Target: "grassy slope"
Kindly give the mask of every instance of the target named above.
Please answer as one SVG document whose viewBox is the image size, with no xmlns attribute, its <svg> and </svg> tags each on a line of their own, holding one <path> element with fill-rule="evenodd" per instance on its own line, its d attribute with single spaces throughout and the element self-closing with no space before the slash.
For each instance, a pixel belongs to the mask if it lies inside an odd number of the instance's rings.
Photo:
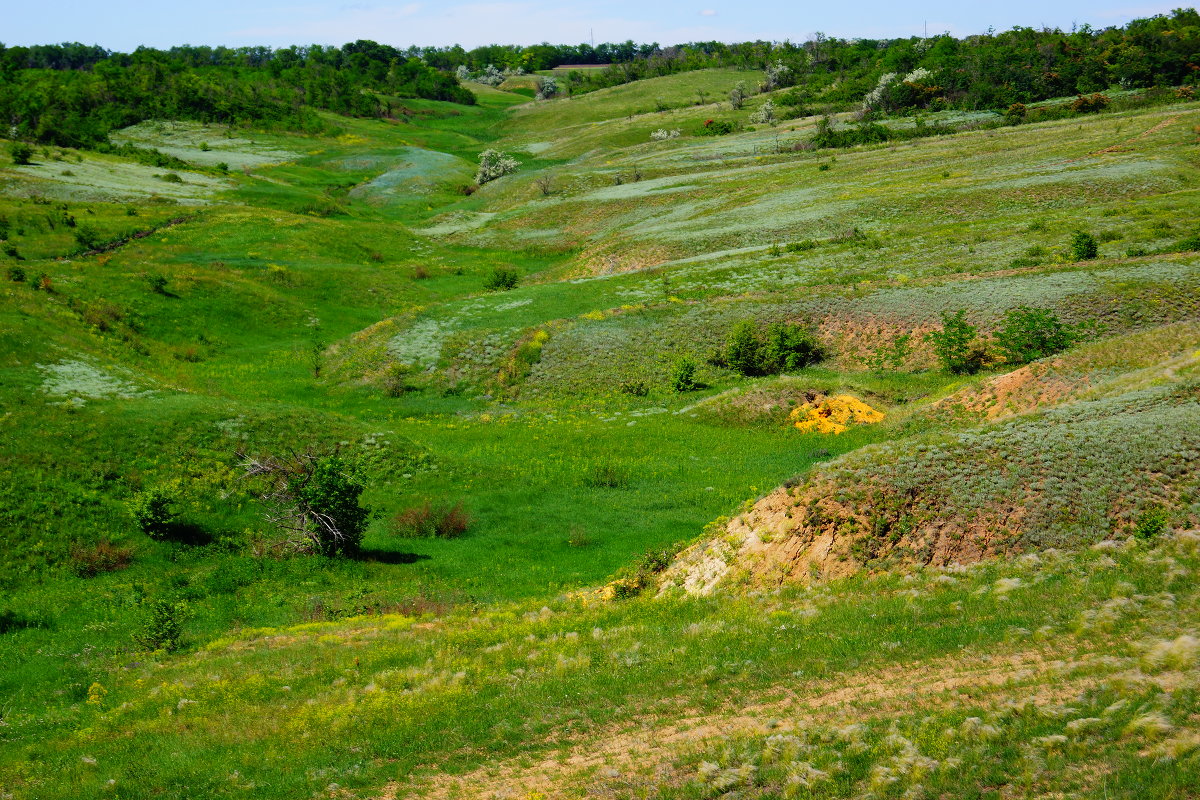
<svg viewBox="0 0 1200 800">
<path fill-rule="evenodd" d="M 1197 770 L 1188 739 L 1194 677 L 1112 679 L 1123 671 L 1196 666 L 1139 661 L 1139 638 L 1180 636 L 1196 603 L 1187 580 L 1195 555 L 1169 550 L 1179 570 L 1164 572 L 1137 550 L 1099 568 L 1096 555 L 1017 567 L 991 566 L 946 589 L 937 577 L 856 579 L 813 593 L 592 605 L 562 593 L 598 583 L 640 551 L 696 536 L 704 524 L 817 462 L 875 441 L 964 423 L 923 412 L 930 400 L 964 389 L 962 381 L 923 371 L 872 377 L 861 360 L 884 336 L 927 329 L 943 309 L 964 307 L 985 327 L 1017 303 L 1054 306 L 1071 319 L 1102 318 L 1112 334 L 1196 317 L 1196 256 L 1125 257 L 1128 247 L 1162 248 L 1193 232 L 1194 107 L 1121 114 L 838 153 L 775 153 L 775 131 L 649 144 L 656 127 L 693 128 L 716 110 L 700 107 L 653 113 L 653 97 L 685 106 L 701 87 L 716 97 L 749 72 L 686 74 L 540 106 L 492 89 L 470 110 L 412 100 L 407 123 L 344 121 L 341 136 L 219 135 L 205 152 L 197 130 L 148 129 L 185 153 L 245 153 L 226 190 L 181 223 L 106 254 L 77 257 L 64 212 L 110 236 L 152 228 L 182 213 L 158 199 L 155 182 L 95 189 L 58 174 L 54 192 L 18 170 L 5 171 L 4 213 L 30 276 L 48 275 L 53 294 L 9 281 L 0 290 L 4 492 L 3 733 L 0 783 L 20 797 L 105 796 L 110 778 L 126 796 L 273 796 L 389 792 L 491 792 L 490 775 L 413 782 L 440 766 L 460 773 L 505 758 L 499 782 L 565 795 L 593 785 L 620 795 L 711 796 L 721 782 L 770 794 L 804 759 L 836 782 L 835 797 L 863 790 L 874 766 L 898 771 L 908 746 L 887 738 L 888 724 L 943 767 L 910 771 L 880 791 L 971 786 L 966 772 L 1024 775 L 1028 793 L 1096 788 L 1071 776 L 1108 765 L 1107 796 L 1172 796 Z M 367 466 L 370 502 L 386 515 L 424 501 L 463 501 L 476 522 L 464 540 L 395 540 L 381 517 L 367 534 L 368 559 L 349 563 L 254 558 L 262 523 L 236 469 L 236 449 L 341 443 Z M 695 401 L 753 386 L 729 372 L 704 366 L 700 396 L 674 396 L 666 379 L 679 353 L 705 357 L 740 318 L 811 318 L 839 354 L 832 367 L 799 377 L 809 387 L 854 391 L 889 411 L 889 424 L 836 437 L 800 436 L 773 417 Z M 930 712 L 849 704 L 832 721 L 866 720 L 861 734 L 818 729 L 799 742 L 765 745 L 753 719 L 778 716 L 788 732 L 815 697 L 911 669 L 927 663 L 979 690 L 973 699 L 929 698 Z M 1062 714 L 1006 711 L 1007 704 L 1065 674 L 1080 691 L 1108 682 L 1078 713 L 1128 693 L 1129 707 L 1104 716 L 1084 745 L 1035 742 L 1067 725 Z M 190 540 L 154 543 L 132 530 L 122 503 L 135 489 L 156 484 L 177 487 Z M 145 656 L 128 644 L 150 598 L 185 608 L 188 654 Z M 475 153 L 494 144 L 528 147 L 522 172 L 462 197 Z M 978 744 L 959 769 L 944 766 L 953 741 L 933 735 L 971 715 L 988 720 L 1003 746 Z M 107 540 L 133 549 L 132 567 L 93 578 L 71 575 L 81 551 Z M 700 730 L 643 748 L 654 769 L 641 774 L 603 741 L 700 724 Z M 981 661 L 1014 655 L 1038 664 L 1014 686 L 987 692 Z M 411 378 L 420 390 L 391 398 L 378 389 L 389 364 L 417 353 L 428 371 Z M 1076 227 L 1104 234 L 1101 261 L 1079 268 L 1057 258 Z M 534 328 L 550 333 L 527 376 L 506 384 L 496 380 Z M 1169 720 L 1173 761 L 1141 759 L 1156 734 L 1132 721 L 1157 712 Z M 494 266 L 514 267 L 525 280 L 513 293 L 480 294 L 482 278 Z M 1055 593 L 994 591 L 1010 576 L 1053 583 Z M 1081 667 L 1042 669 L 1043 647 L 1079 655 Z M 48 379 L 65 374 L 77 400 L 45 394 Z M 1147 366 L 1177 350 L 1138 338 Z M 770 244 L 812 238 L 813 249 L 773 256 Z M 780 126 L 783 142 L 804 134 L 809 119 Z M 542 199 L 530 179 L 551 174 L 555 192 Z M 646 398 L 618 392 L 622 380 L 646 383 Z M 299 155 L 276 165 L 254 158 L 266 151 Z M 714 741 L 700 717 L 735 737 Z M 930 364 L 920 347 L 907 369 Z M 92 683 L 110 694 L 87 704 Z M 345 624 L 321 620 L 386 613 Z"/>
</svg>

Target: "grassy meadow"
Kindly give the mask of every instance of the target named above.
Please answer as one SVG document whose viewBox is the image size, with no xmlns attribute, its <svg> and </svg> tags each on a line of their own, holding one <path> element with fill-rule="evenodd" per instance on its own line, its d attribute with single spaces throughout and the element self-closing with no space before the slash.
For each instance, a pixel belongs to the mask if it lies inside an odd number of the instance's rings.
<svg viewBox="0 0 1200 800">
<path fill-rule="evenodd" d="M 0 800 L 87 798 L 1032 797 L 1185 798 L 1200 786 L 1200 552 L 1194 530 L 1200 523 L 1200 104 L 1185 100 L 1010 127 L 991 113 L 939 112 L 921 121 L 953 133 L 836 150 L 811 147 L 818 117 L 750 124 L 763 94 L 737 112 L 721 101 L 740 80 L 756 88 L 761 73 L 727 69 L 690 72 L 547 102 L 474 84 L 478 106 L 405 99 L 394 119 L 327 118 L 321 136 L 169 121 L 145 122 L 112 137 L 182 159 L 186 170 L 69 148 L 38 148 L 30 165 L 0 164 Z M 311 449 L 338 453 L 364 477 L 371 519 L 356 558 L 284 555 L 242 459 Z M 958 310 L 987 337 L 1019 307 L 1047 309 L 1083 333 L 1068 351 L 1021 367 L 996 361 L 974 376 L 943 372 L 926 337 Z M 781 376 L 745 377 L 720 356 L 741 321 L 805 324 L 827 352 L 822 362 Z M 845 393 L 883 413 L 883 421 L 834 434 L 799 432 L 792 409 Z M 171 496 L 176 519 L 155 539 L 136 525 L 129 502 L 152 489 Z M 425 509 L 457 510 L 459 535 L 410 537 L 405 526 Z M 517 172 L 474 188 L 479 153 L 494 147 L 514 155 Z M 1083 230 L 1099 243 L 1096 258 L 1077 260 L 1071 238 Z M 741 124 L 730 136 L 697 136 L 709 118 Z M 164 624 L 176 630 L 169 648 L 145 644 Z M 680 392 L 680 362 L 696 369 Z M 498 273 L 516 286 L 488 291 Z"/>
</svg>

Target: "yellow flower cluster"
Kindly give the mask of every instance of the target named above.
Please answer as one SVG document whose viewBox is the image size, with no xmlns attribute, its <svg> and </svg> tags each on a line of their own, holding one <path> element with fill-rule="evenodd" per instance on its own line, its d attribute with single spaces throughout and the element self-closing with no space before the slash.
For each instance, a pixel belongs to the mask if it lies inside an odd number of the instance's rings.
<svg viewBox="0 0 1200 800">
<path fill-rule="evenodd" d="M 839 434 L 846 431 L 851 424 L 870 424 L 882 421 L 886 417 L 884 413 L 849 395 L 838 395 L 831 397 L 823 397 L 796 407 L 789 415 L 789 420 L 793 422 L 797 430 L 807 433 Z"/>
</svg>

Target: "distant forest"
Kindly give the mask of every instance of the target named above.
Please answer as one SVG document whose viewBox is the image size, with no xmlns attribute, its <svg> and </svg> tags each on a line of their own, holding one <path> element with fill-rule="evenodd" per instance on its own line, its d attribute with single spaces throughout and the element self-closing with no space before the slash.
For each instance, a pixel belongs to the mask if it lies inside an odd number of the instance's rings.
<svg viewBox="0 0 1200 800">
<path fill-rule="evenodd" d="M 957 39 L 948 35 L 885 40 L 832 38 L 819 34 L 804 42 L 698 42 L 668 47 L 651 44 L 560 45 L 397 48 L 364 40 L 338 47 L 237 48 L 182 46 L 164 50 L 141 48 L 128 55 L 82 44 L 0 47 L 0 118 L 9 124 L 11 137 L 60 146 L 93 147 L 106 143 L 109 132 L 147 118 L 173 118 L 217 122 L 278 125 L 297 130 L 320 130 L 323 124 L 312 108 L 361 117 L 390 115 L 395 109 L 388 97 L 415 97 L 471 104 L 476 98 L 455 78 L 454 70 L 481 71 L 489 64 L 504 70 L 530 72 L 577 64 L 608 64 L 604 70 L 570 71 L 561 90 L 575 94 L 646 78 L 714 67 L 775 70 L 772 88 L 795 86 L 794 103 L 820 102 L 827 107 L 852 108 L 886 76 L 920 74 L 921 108 L 1005 109 L 1012 105 L 1108 89 L 1190 85 L 1200 83 L 1200 12 L 1179 8 L 1170 14 L 1135 20 L 1123 27 L 1071 30 L 1018 28 Z"/>
</svg>

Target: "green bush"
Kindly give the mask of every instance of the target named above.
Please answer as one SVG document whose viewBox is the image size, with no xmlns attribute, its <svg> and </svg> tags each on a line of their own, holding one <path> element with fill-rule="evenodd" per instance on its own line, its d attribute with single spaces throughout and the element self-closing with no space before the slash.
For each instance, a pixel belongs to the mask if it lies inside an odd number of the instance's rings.
<svg viewBox="0 0 1200 800">
<path fill-rule="evenodd" d="M 670 380 L 671 387 L 674 391 L 682 393 L 692 391 L 698 388 L 695 378 L 697 363 L 691 358 L 684 356 L 677 360 L 673 368 Z"/>
<path fill-rule="evenodd" d="M 511 290 L 517 286 L 519 279 L 518 273 L 514 270 L 502 268 L 497 268 L 490 271 L 485 278 L 483 286 L 485 290 L 490 292 Z"/>
<path fill-rule="evenodd" d="M 29 165 L 34 154 L 33 147 L 24 142 L 15 141 L 11 143 L 9 147 L 9 153 L 15 165 Z"/>
<path fill-rule="evenodd" d="M 358 550 L 371 512 L 360 504 L 360 497 L 365 487 L 357 470 L 337 455 L 314 460 L 309 471 L 295 475 L 290 482 L 290 488 L 312 529 L 310 535 L 319 553 L 329 556 L 355 554 Z"/>
<path fill-rule="evenodd" d="M 1094 236 L 1084 231 L 1077 231 L 1074 235 L 1071 242 L 1071 250 L 1074 261 L 1092 260 L 1098 257 L 1098 246 L 1097 241 Z"/>
<path fill-rule="evenodd" d="M 1058 353 L 1068 348 L 1078 340 L 1079 334 L 1075 328 L 1065 324 L 1051 311 L 1020 306 L 1007 312 L 994 336 L 997 347 L 1008 364 L 1023 364 Z"/>
<path fill-rule="evenodd" d="M 128 502 L 127 506 L 140 530 L 153 539 L 160 540 L 165 538 L 169 532 L 176 515 L 173 509 L 174 498 L 171 493 L 160 488 L 153 487 L 135 494 Z"/>
<path fill-rule="evenodd" d="M 722 136 L 731 134 L 735 132 L 737 128 L 735 123 L 725 120 L 715 120 L 711 119 L 706 121 L 702 126 L 695 131 L 695 135 L 700 136 Z"/>
<path fill-rule="evenodd" d="M 21 266 L 11 266 L 8 270 L 8 276 L 11 281 L 19 283 L 26 281 L 27 277 L 26 271 Z"/>
<path fill-rule="evenodd" d="M 1167 530 L 1169 520 L 1166 509 L 1156 506 L 1145 510 L 1139 515 L 1135 524 L 1134 533 L 1135 538 L 1144 540 L 1153 539 Z"/>
<path fill-rule="evenodd" d="M 786 323 L 772 323 L 762 335 L 752 320 L 744 320 L 734 327 L 728 338 L 724 354 L 724 362 L 726 366 L 746 376 L 774 375 L 786 371 L 798 370 L 821 361 L 825 356 L 825 351 L 812 332 L 800 326 Z"/>
<path fill-rule="evenodd" d="M 986 360 L 986 349 L 977 343 L 978 329 L 965 320 L 965 311 L 960 310 L 953 314 L 942 312 L 942 330 L 930 332 L 926 337 L 943 368 L 953 374 L 974 374 L 982 368 Z"/>
<path fill-rule="evenodd" d="M 135 643 L 144 650 L 173 652 L 178 649 L 181 642 L 183 609 L 164 600 L 150 602 L 148 609 L 148 615 L 142 625 L 132 636 Z"/>
</svg>

